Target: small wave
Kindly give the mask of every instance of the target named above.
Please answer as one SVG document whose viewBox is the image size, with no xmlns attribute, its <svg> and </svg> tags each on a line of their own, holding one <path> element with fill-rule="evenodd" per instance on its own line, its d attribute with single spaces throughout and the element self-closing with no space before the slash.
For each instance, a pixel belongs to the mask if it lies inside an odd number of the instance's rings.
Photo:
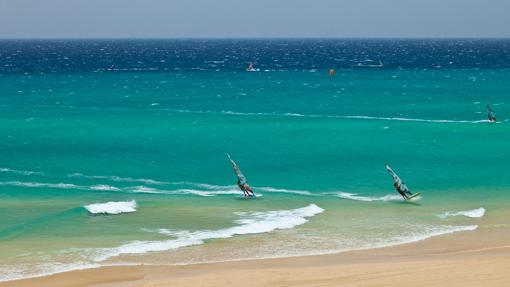
<svg viewBox="0 0 510 287">
<path fill-rule="evenodd" d="M 117 191 L 121 189 L 113 186 L 106 185 L 102 185 L 84 186 L 66 183 L 50 183 L 32 182 L 12 181 L 7 182 L 0 182 L 0 186 L 15 186 L 33 188 L 48 188 L 65 189 L 88 190 L 94 190 Z"/>
<path fill-rule="evenodd" d="M 118 191 L 120 189 L 118 188 L 113 186 L 107 185 L 93 185 L 95 186 L 91 186 L 90 189 L 95 190 L 114 191 Z"/>
<path fill-rule="evenodd" d="M 465 120 L 431 119 L 410 118 L 400 117 L 384 117 L 360 115 L 330 115 L 312 114 L 286 113 L 276 113 L 274 112 L 270 113 L 258 112 L 260 113 L 246 112 L 221 111 L 201 110 L 174 109 L 151 109 L 151 111 L 157 110 L 158 111 L 163 111 L 177 113 L 202 114 L 224 115 L 245 116 L 258 116 L 297 117 L 320 118 L 332 118 L 349 119 L 372 120 L 399 121 L 424 122 L 433 123 L 468 123 L 472 124 L 485 123 L 490 122 L 487 120 L 477 120 L 473 121 Z M 57 108 L 76 109 L 101 110 L 131 111 L 133 109 L 123 108 L 86 107 L 45 105 L 36 105 L 33 107 L 44 108 L 52 108 L 59 107 Z M 4 107 L 8 107 L 11 105 L 1 105 Z M 495 107 L 498 104 L 494 104 Z"/>
<path fill-rule="evenodd" d="M 0 182 L 0 185 L 5 186 L 10 186 L 31 187 L 47 187 L 51 188 L 68 189 L 79 189 L 84 187 L 82 187 L 74 184 L 60 183 L 49 183 L 31 182 L 11 181 L 7 182 Z"/>
<path fill-rule="evenodd" d="M 130 192 L 137 193 L 144 193 L 155 194 L 159 194 L 163 193 L 163 192 L 157 189 L 149 187 L 143 186 L 136 186 L 134 187 L 130 187 L 129 190 Z"/>
<path fill-rule="evenodd" d="M 376 116 L 356 115 L 332 115 L 310 114 L 288 113 L 262 113 L 244 112 L 222 111 L 206 111 L 184 110 L 172 110 L 170 111 L 181 113 L 208 114 L 232 115 L 237 116 L 259 116 L 294 117 L 317 118 L 330 118 L 347 119 L 370 120 L 397 121 L 421 122 L 432 123 L 469 123 L 473 124 L 482 123 L 486 123 L 490 121 L 486 120 L 477 120 L 473 121 L 463 120 L 434 119 L 407 118 L 403 117 L 380 117 Z"/>
<path fill-rule="evenodd" d="M 314 195 L 311 192 L 302 190 L 293 190 L 283 189 L 268 187 L 256 187 L 253 189 L 267 192 L 280 193 L 285 193 L 301 195 L 312 196 Z"/>
<path fill-rule="evenodd" d="M 7 168 L 0 168 L 0 172 L 9 173 L 25 175 L 45 175 L 43 174 L 45 173 L 41 172 L 26 170 L 18 170 Z"/>
<path fill-rule="evenodd" d="M 236 185 L 231 185 L 225 186 L 210 184 L 203 183 L 185 182 L 179 182 L 174 184 L 178 184 L 186 185 L 203 188 L 211 190 L 215 190 L 228 189 L 236 188 Z"/>
<path fill-rule="evenodd" d="M 121 188 L 109 185 L 103 185 L 105 184 L 86 186 L 67 183 L 52 183 L 32 182 L 10 181 L 8 182 L 0 182 L 0 186 L 16 186 L 30 188 L 45 188 L 68 189 L 79 190 L 102 191 L 114 191 L 118 192 L 143 193 L 177 195 L 193 195 L 209 197 L 209 196 L 230 195 L 238 195 L 243 193 L 235 186 L 227 186 L 223 187 L 219 186 L 207 185 L 209 188 L 199 189 L 191 188 L 169 189 L 161 189 L 145 186 L 133 186 Z M 205 185 L 203 184 L 194 184 L 197 185 Z"/>
<path fill-rule="evenodd" d="M 485 208 L 481 207 L 481 208 L 471 210 L 455 212 L 449 211 L 438 215 L 438 217 L 443 218 L 445 218 L 455 216 L 463 216 L 471 218 L 480 218 L 484 216 L 486 211 Z"/>
<path fill-rule="evenodd" d="M 114 215 L 123 213 L 127 213 L 136 212 L 137 204 L 135 200 L 124 202 L 114 202 L 98 203 L 90 204 L 83 207 L 88 210 L 92 214 L 107 214 Z"/>
<path fill-rule="evenodd" d="M 207 196 L 228 195 L 238 195 L 243 193 L 240 190 L 236 188 L 237 189 L 219 190 L 207 190 L 187 189 L 181 189 L 170 191 L 168 191 L 168 193 L 175 194 L 189 194 L 203 196 L 209 197 Z"/>
<path fill-rule="evenodd" d="M 402 200 L 402 197 L 398 195 L 386 195 L 381 197 L 363 196 L 353 193 L 341 192 L 339 192 L 335 195 L 341 198 L 346 199 L 358 201 L 370 202 L 377 201 L 393 201 Z"/>
<path fill-rule="evenodd" d="M 168 190 L 158 189 L 150 187 L 144 186 L 136 186 L 134 187 L 129 187 L 123 190 L 135 193 L 161 194 L 180 195 L 186 195 L 184 194 L 202 196 L 206 197 L 222 195 L 231 195 L 233 194 L 238 195 L 243 193 L 237 188 L 227 189 L 206 189 L 204 190 L 187 188 L 172 190 Z"/>
<path fill-rule="evenodd" d="M 99 179 L 112 181 L 117 182 L 127 182 L 134 183 L 138 182 L 141 183 L 157 185 L 160 184 L 169 184 L 168 182 L 156 181 L 156 180 L 140 178 L 123 177 L 117 176 L 104 176 L 92 175 L 94 176 L 87 175 L 80 173 L 72 173 L 74 174 L 69 174 L 68 177 L 74 177 L 92 179 Z"/>
<path fill-rule="evenodd" d="M 479 227 L 476 225 L 470 225 L 468 226 L 432 226 L 424 227 L 424 230 L 419 233 L 414 234 L 395 238 L 394 242 L 390 242 L 380 247 L 388 246 L 397 245 L 415 242 L 425 240 L 434 237 L 458 232 L 469 231 L 474 231 Z"/>
<path fill-rule="evenodd" d="M 450 120 L 442 119 L 438 120 L 434 119 L 425 119 L 413 118 L 391 117 L 384 117 L 364 116 L 340 116 L 343 118 L 355 119 L 374 120 L 398 121 L 422 122 L 435 123 L 481 123 L 488 122 L 488 120 L 466 121 L 468 120 Z"/>
<path fill-rule="evenodd" d="M 136 241 L 122 245 L 116 248 L 103 250 L 103 254 L 95 260 L 100 261 L 123 254 L 139 254 L 143 253 L 170 250 L 188 246 L 203 244 L 206 240 L 228 238 L 239 235 L 266 233 L 281 229 L 290 229 L 308 222 L 308 218 L 323 212 L 325 210 L 314 204 L 311 204 L 305 207 L 291 210 L 286 210 L 262 212 L 250 212 L 236 213 L 240 218 L 234 222 L 239 225 L 228 228 L 216 230 L 190 231 L 176 231 L 161 229 L 156 232 L 176 238 L 175 239 L 160 241 Z"/>
</svg>

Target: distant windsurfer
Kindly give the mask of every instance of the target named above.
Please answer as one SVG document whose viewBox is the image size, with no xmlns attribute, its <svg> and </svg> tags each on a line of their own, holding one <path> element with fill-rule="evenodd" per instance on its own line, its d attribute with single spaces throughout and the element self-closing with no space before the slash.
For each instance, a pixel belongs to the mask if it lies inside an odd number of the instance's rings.
<svg viewBox="0 0 510 287">
<path fill-rule="evenodd" d="M 255 68 L 253 63 L 250 62 L 248 67 L 245 69 L 249 72 L 254 72 L 259 70 Z"/>
<path fill-rule="evenodd" d="M 407 200 L 414 196 L 413 195 L 409 190 L 405 184 L 391 168 L 387 165 L 386 164 L 386 168 L 393 178 L 394 184 L 393 184 L 396 190 L 403 198 Z"/>
<path fill-rule="evenodd" d="M 491 106 L 488 103 L 487 106 L 488 118 L 489 122 L 496 122 L 497 120 Z"/>
<path fill-rule="evenodd" d="M 254 193 L 252 189 L 249 185 L 245 177 L 235 162 L 231 159 L 230 155 L 227 154 L 228 157 L 232 165 L 234 170 L 236 173 L 238 179 L 237 183 L 238 187 L 242 190 L 245 197 L 254 197 Z"/>
</svg>

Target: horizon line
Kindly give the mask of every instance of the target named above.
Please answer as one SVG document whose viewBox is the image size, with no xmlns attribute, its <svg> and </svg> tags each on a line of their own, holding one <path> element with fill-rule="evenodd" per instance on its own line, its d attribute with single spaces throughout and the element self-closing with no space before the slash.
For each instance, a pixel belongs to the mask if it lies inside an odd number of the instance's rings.
<svg viewBox="0 0 510 287">
<path fill-rule="evenodd" d="M 510 36 L 481 36 L 475 37 L 453 36 L 410 37 L 406 36 L 401 37 L 397 36 L 387 37 L 367 37 L 363 36 L 359 37 L 319 37 L 309 36 L 295 37 L 291 36 L 273 37 L 196 37 L 192 37 L 4 37 L 6 38 L 0 37 L 0 41 L 17 40 L 510 40 Z"/>
</svg>

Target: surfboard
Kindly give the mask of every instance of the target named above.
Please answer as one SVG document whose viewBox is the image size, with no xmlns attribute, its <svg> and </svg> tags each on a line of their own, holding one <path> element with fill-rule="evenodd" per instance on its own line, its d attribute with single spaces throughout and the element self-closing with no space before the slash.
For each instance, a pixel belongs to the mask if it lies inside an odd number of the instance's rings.
<svg viewBox="0 0 510 287">
<path fill-rule="evenodd" d="M 236 199 L 239 200 L 255 200 L 260 198 L 257 198 L 257 196 L 252 197 L 236 196 Z"/>
<path fill-rule="evenodd" d="M 410 200 L 416 197 L 421 195 L 421 193 L 417 192 L 419 193 L 412 194 L 414 195 L 408 197 L 407 199 L 406 197 L 406 200 Z"/>
</svg>

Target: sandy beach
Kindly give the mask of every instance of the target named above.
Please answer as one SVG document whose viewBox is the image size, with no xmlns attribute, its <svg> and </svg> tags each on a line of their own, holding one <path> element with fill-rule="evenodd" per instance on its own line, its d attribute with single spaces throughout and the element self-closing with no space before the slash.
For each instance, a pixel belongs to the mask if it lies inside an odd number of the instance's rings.
<svg viewBox="0 0 510 287">
<path fill-rule="evenodd" d="M 442 236 L 419 242 L 397 246 L 368 250 L 348 252 L 330 255 L 255 260 L 176 266 L 125 266 L 107 267 L 62 273 L 49 276 L 1 283 L 0 286 L 161 286 L 397 286 L 482 286 L 510 286 L 510 232 L 504 228 L 487 229 Z"/>
</svg>

